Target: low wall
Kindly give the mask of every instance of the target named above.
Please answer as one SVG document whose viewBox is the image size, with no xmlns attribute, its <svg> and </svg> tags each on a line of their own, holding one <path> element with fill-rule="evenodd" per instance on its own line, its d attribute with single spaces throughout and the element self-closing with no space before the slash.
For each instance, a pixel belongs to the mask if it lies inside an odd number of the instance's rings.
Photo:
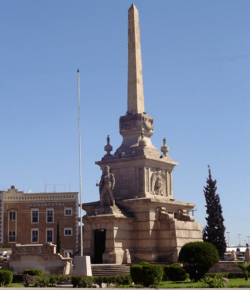
<svg viewBox="0 0 250 290">
<path fill-rule="evenodd" d="M 9 260 L 9 269 L 13 271 L 13 273 L 22 274 L 25 269 L 38 269 L 42 270 L 46 274 L 64 274 L 65 270 L 69 268 L 69 264 L 72 265 L 72 259 L 67 257 L 67 258 L 62 257 L 61 255 L 56 253 L 56 246 L 51 243 L 45 244 L 39 244 L 25 245 L 17 244 L 12 247 L 12 253 Z"/>
<path fill-rule="evenodd" d="M 235 266 L 235 264 L 236 262 L 241 263 L 245 263 L 242 261 L 220 261 L 220 262 L 215 264 L 209 271 L 209 273 L 227 272 L 242 272 L 242 271 L 239 267 Z"/>
</svg>

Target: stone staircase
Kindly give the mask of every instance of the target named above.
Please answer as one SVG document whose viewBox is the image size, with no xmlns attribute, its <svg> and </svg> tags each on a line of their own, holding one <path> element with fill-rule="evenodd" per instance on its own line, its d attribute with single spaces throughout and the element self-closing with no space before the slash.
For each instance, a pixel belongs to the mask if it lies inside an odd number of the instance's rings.
<svg viewBox="0 0 250 290">
<path fill-rule="evenodd" d="M 92 275 L 95 276 L 110 276 L 120 274 L 130 274 L 130 266 L 125 264 L 120 265 L 114 264 L 93 264 L 91 265 L 92 269 Z"/>
</svg>

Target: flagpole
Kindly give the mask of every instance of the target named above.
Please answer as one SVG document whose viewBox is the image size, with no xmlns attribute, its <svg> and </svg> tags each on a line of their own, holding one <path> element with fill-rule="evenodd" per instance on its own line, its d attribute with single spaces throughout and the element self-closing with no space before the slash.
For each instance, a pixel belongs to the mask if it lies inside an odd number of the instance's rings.
<svg viewBox="0 0 250 290">
<path fill-rule="evenodd" d="M 79 192 L 80 198 L 79 197 L 80 203 L 80 207 L 79 211 L 80 217 L 80 256 L 83 256 L 83 242 L 82 223 L 82 178 L 81 159 L 81 127 L 80 108 L 80 72 L 78 68 L 77 72 L 77 76 L 78 92 L 78 128 L 79 146 L 79 186 L 80 188 Z"/>
</svg>

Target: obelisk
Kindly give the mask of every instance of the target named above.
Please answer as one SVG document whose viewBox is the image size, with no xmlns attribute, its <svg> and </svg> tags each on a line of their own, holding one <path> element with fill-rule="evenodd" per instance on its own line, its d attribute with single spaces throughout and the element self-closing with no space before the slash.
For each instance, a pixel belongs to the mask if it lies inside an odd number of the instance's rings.
<svg viewBox="0 0 250 290">
<path fill-rule="evenodd" d="M 153 118 L 147 115 L 145 111 L 143 85 L 142 65 L 139 20 L 139 14 L 137 9 L 133 3 L 128 11 L 128 72 L 127 95 L 127 110 L 126 115 L 120 117 L 119 124 L 120 133 L 123 137 L 123 141 L 120 147 L 116 150 L 115 155 L 117 157 L 128 157 L 149 155 L 159 157 L 159 152 L 152 144 L 150 138 L 153 134 L 154 127 Z M 139 145 L 143 145 L 143 148 Z"/>
<path fill-rule="evenodd" d="M 128 94 L 127 99 L 128 97 L 128 102 L 127 113 L 143 113 L 145 110 L 144 102 L 143 83 L 142 67 L 141 50 L 140 36 L 139 19 L 139 14 L 136 7 L 133 3 L 128 11 L 128 89 Z"/>
</svg>

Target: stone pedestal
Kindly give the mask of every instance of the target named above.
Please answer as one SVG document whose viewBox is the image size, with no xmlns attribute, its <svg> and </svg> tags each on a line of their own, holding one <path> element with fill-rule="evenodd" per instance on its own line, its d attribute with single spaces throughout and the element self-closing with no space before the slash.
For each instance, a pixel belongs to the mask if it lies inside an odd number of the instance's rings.
<svg viewBox="0 0 250 290">
<path fill-rule="evenodd" d="M 140 198 L 126 199 L 122 201 L 116 202 L 116 210 L 111 214 L 96 214 L 98 212 L 98 202 L 83 204 L 83 208 L 88 214 L 82 219 L 85 225 L 84 234 L 84 250 L 86 254 L 91 256 L 92 260 L 95 261 L 95 238 L 93 232 L 98 229 L 106 229 L 106 237 L 105 250 L 103 254 L 103 263 L 111 263 L 118 264 L 143 261 L 156 262 L 177 262 L 180 249 L 186 243 L 194 241 L 202 241 L 201 224 L 194 222 L 194 218 L 186 213 L 193 208 L 193 204 L 176 201 L 172 201 L 165 197 L 154 196 L 150 198 Z"/>
<path fill-rule="evenodd" d="M 73 275 L 77 275 L 92 276 L 92 271 L 91 267 L 90 256 L 75 256 L 74 260 L 73 269 Z"/>
</svg>

